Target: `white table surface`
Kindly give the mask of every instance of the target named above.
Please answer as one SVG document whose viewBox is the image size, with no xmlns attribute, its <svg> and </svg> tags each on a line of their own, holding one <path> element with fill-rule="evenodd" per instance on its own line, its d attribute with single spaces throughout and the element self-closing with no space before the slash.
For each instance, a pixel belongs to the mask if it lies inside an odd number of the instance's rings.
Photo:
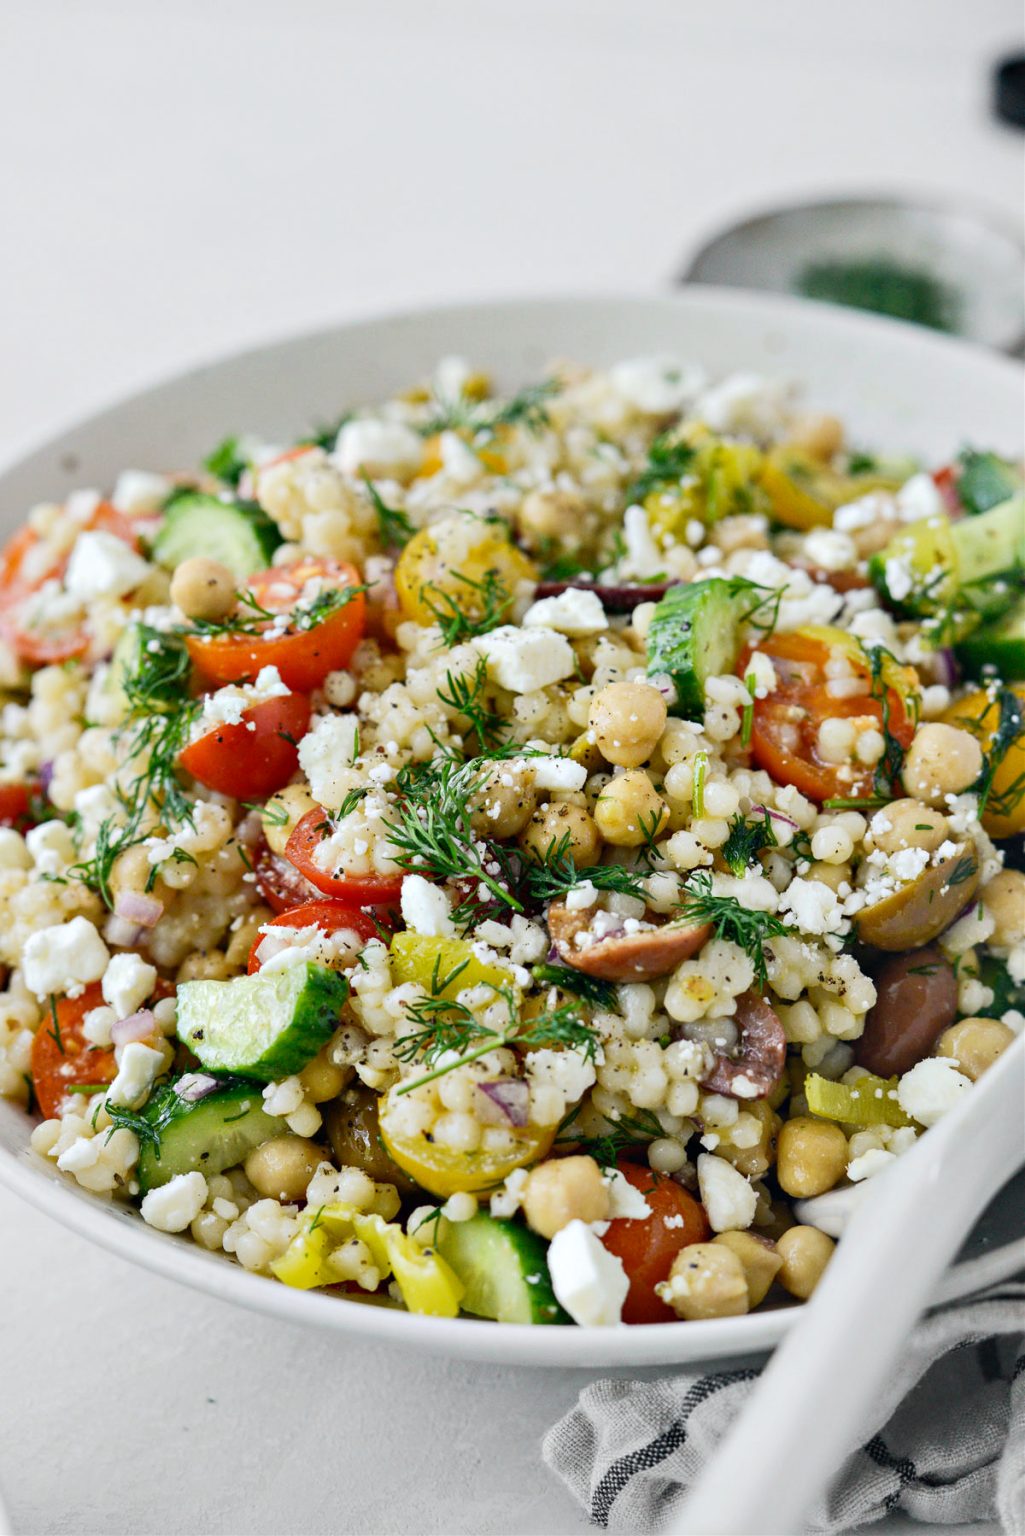
<svg viewBox="0 0 1025 1536">
<path fill-rule="evenodd" d="M 986 65 L 1021 34 L 1015 0 L 859 0 L 857 7 L 810 0 L 720 0 L 704 7 L 671 0 L 517 0 L 516 5 L 467 0 L 292 0 L 8 0 L 0 52 L 0 208 L 0 456 L 6 458 L 71 418 L 165 373 L 246 343 L 359 313 L 439 299 L 539 291 L 649 289 L 664 282 L 701 238 L 735 215 L 789 196 L 841 190 L 916 190 L 985 203 L 1021 222 L 1021 139 L 988 120 Z M 585 1383 L 580 1372 L 534 1374 L 416 1358 L 285 1327 L 180 1289 L 84 1244 L 0 1190 L 0 1476 L 18 1533 L 578 1532 L 588 1524 L 539 1463 L 538 1439 Z"/>
</svg>

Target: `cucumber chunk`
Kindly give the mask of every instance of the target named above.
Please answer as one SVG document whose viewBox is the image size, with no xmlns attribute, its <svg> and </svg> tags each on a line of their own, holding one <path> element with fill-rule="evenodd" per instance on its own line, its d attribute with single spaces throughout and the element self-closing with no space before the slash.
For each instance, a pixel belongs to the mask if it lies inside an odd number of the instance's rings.
<svg viewBox="0 0 1025 1536">
<path fill-rule="evenodd" d="M 740 625 L 751 608 L 751 593 L 738 593 L 737 584 L 721 577 L 670 587 L 658 603 L 647 635 L 648 675 L 668 674 L 677 689 L 677 704 L 670 712 L 699 720 L 705 709 L 704 688 L 707 678 L 734 670 L 741 645 Z"/>
<path fill-rule="evenodd" d="M 283 1120 L 268 1114 L 262 1106 L 261 1083 L 227 1080 L 222 1083 L 204 1074 L 189 1073 L 162 1087 L 152 1096 L 139 1117 L 151 1128 L 140 1134 L 140 1154 L 137 1172 L 142 1194 L 180 1174 L 198 1171 L 210 1176 L 240 1164 L 253 1149 L 287 1129 Z"/>
<path fill-rule="evenodd" d="M 911 616 L 925 616 L 956 603 L 966 588 L 1020 568 L 1025 560 L 1025 498 L 1017 496 L 974 516 L 953 522 L 942 516 L 928 517 L 901 529 L 884 549 L 870 558 L 869 574 L 878 591 L 898 612 Z"/>
<path fill-rule="evenodd" d="M 1005 682 L 1025 680 L 1025 597 L 1020 597 L 1014 607 L 994 623 L 984 625 L 955 646 L 955 655 L 967 676 L 977 679 L 995 675 Z"/>
<path fill-rule="evenodd" d="M 207 1069 L 243 1073 L 265 1082 L 298 1073 L 333 1035 L 350 988 L 343 975 L 306 961 L 272 973 L 260 972 L 226 981 L 206 980 L 182 983 L 177 990 L 177 1034 Z"/>
<path fill-rule="evenodd" d="M 195 556 L 212 558 L 227 566 L 241 582 L 253 572 L 268 566 L 274 551 L 282 542 L 282 536 L 275 522 L 255 503 L 223 500 L 215 496 L 196 492 L 179 496 L 169 506 L 153 544 L 152 556 L 157 563 L 171 571 L 185 559 Z"/>
<path fill-rule="evenodd" d="M 547 1245 L 537 1234 L 511 1221 L 494 1218 L 482 1211 L 467 1221 L 446 1223 L 436 1249 L 466 1287 L 460 1309 L 476 1316 L 507 1323 L 543 1324 L 571 1322 L 555 1298 L 546 1264 Z"/>
<path fill-rule="evenodd" d="M 974 517 L 1014 496 L 1022 490 L 1022 477 L 1012 462 L 1002 459 L 992 452 L 966 449 L 958 457 L 959 472 L 956 479 L 956 489 L 958 497 L 967 514 Z"/>
<path fill-rule="evenodd" d="M 999 1019 L 1010 1010 L 1025 1012 L 1025 983 L 1017 983 L 1009 974 L 1006 963 L 995 956 L 985 954 L 979 963 L 979 981 L 994 992 L 993 1001 L 988 1006 L 977 1009 L 976 1013 L 981 1016 Z"/>
</svg>

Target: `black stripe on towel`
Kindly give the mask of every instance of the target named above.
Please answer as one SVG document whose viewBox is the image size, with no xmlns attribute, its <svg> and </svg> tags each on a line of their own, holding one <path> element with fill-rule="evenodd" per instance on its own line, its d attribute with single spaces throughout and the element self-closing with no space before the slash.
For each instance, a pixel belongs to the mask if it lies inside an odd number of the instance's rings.
<svg viewBox="0 0 1025 1536">
<path fill-rule="evenodd" d="M 915 1463 L 909 1458 L 895 1456 L 887 1447 L 878 1434 L 862 1446 L 864 1451 L 877 1466 L 896 1473 L 899 1484 L 884 1498 L 884 1508 L 888 1513 L 899 1504 L 905 1487 L 910 1483 L 918 1480 L 918 1472 Z"/>
<path fill-rule="evenodd" d="M 758 1373 L 752 1370 L 741 1370 L 700 1378 L 688 1391 L 682 1403 L 680 1417 L 665 1431 L 652 1441 L 614 1462 L 601 1478 L 592 1497 L 590 1518 L 597 1525 L 607 1527 L 613 1503 L 618 1495 L 638 1472 L 650 1470 L 663 1461 L 685 1442 L 689 1419 L 694 1410 L 724 1388 L 738 1382 L 756 1380 Z"/>
</svg>

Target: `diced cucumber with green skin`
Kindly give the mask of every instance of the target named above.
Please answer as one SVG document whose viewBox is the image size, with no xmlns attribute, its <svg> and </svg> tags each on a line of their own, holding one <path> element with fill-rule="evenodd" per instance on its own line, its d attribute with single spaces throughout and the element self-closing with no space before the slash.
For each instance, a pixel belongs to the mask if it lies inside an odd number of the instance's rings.
<svg viewBox="0 0 1025 1536">
<path fill-rule="evenodd" d="M 956 483 L 958 497 L 967 514 L 971 516 L 979 515 L 1022 492 L 1022 476 L 1014 465 L 993 453 L 967 449 L 957 457 L 960 468 Z"/>
<path fill-rule="evenodd" d="M 1009 973 L 1005 962 L 992 955 L 985 955 L 979 963 L 979 981 L 994 992 L 993 1003 L 975 1011 L 980 1016 L 999 1019 L 1011 1009 L 1025 1013 L 1025 984 L 1015 982 Z"/>
<path fill-rule="evenodd" d="M 163 522 L 153 544 L 152 559 L 170 571 L 189 557 L 202 556 L 216 560 L 230 569 L 240 582 L 257 570 L 267 567 L 275 550 L 284 541 L 276 523 L 255 503 L 222 500 L 217 496 L 196 492 L 176 497 L 166 511 Z"/>
<path fill-rule="evenodd" d="M 955 655 L 965 674 L 970 678 L 979 679 L 996 676 L 1005 682 L 1025 680 L 1025 597 L 1020 597 L 1014 607 L 996 622 L 982 626 L 955 647 Z"/>
<path fill-rule="evenodd" d="M 239 1165 L 253 1149 L 288 1129 L 281 1118 L 269 1115 L 263 1108 L 260 1082 L 227 1080 L 223 1086 L 209 1087 L 215 1080 L 191 1072 L 157 1090 L 138 1117 L 150 1127 L 150 1134 L 140 1133 L 140 1153 L 137 1172 L 141 1193 L 165 1183 L 177 1175 L 197 1171 L 210 1176 Z"/>
<path fill-rule="evenodd" d="M 923 519 L 904 527 L 883 550 L 870 557 L 869 574 L 878 591 L 897 611 L 910 616 L 928 615 L 954 602 L 963 589 L 1025 565 L 1025 497 L 1016 496 L 976 516 L 953 522 L 943 514 Z"/>
<path fill-rule="evenodd" d="M 301 1071 L 336 1031 L 349 990 L 347 980 L 334 970 L 305 961 L 273 972 L 259 972 L 227 981 L 205 980 L 182 983 L 177 988 L 177 1034 L 207 1069 L 242 1073 L 262 1081 L 272 1081 Z"/>
<path fill-rule="evenodd" d="M 554 1296 L 547 1265 L 547 1243 L 526 1227 L 480 1212 L 468 1221 L 439 1223 L 441 1233 L 436 1252 L 448 1263 L 466 1288 L 460 1304 L 462 1311 L 499 1322 L 533 1324 L 567 1323 L 571 1321 Z"/>
<path fill-rule="evenodd" d="M 647 637 L 648 675 L 668 674 L 676 688 L 677 702 L 670 712 L 694 719 L 702 718 L 705 707 L 704 687 L 708 677 L 733 672 L 741 646 L 740 627 L 744 613 L 751 609 L 750 594 L 738 597 L 735 584 L 721 577 L 671 586 L 656 606 Z"/>
</svg>

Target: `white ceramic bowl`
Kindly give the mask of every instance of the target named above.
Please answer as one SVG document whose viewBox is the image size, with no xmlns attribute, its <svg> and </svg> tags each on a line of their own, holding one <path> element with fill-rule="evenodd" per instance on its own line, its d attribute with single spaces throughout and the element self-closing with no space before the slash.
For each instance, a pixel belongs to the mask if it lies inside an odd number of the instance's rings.
<svg viewBox="0 0 1025 1536">
<path fill-rule="evenodd" d="M 123 467 L 162 469 L 193 465 L 229 431 L 253 430 L 282 441 L 354 404 L 382 399 L 430 371 L 441 355 L 463 353 L 510 388 L 538 378 L 556 356 L 602 366 L 630 356 L 666 352 L 701 362 L 713 376 L 740 369 L 789 376 L 802 383 L 809 403 L 841 414 L 860 446 L 913 452 L 937 463 L 967 441 L 1017 454 L 1022 448 L 1022 379 L 1018 366 L 975 348 L 890 322 L 798 302 L 703 287 L 669 297 L 519 301 L 454 307 L 362 322 L 279 342 L 205 366 L 112 407 L 51 440 L 0 476 L 3 534 L 12 530 L 35 500 L 59 498 L 76 486 L 109 486 Z M 66 1226 L 129 1259 L 226 1300 L 286 1319 L 454 1356 L 519 1365 L 642 1366 L 753 1353 L 775 1345 L 800 1312 L 786 1308 L 733 1319 L 603 1330 L 501 1326 L 465 1319 L 430 1319 L 300 1291 L 246 1273 L 224 1257 L 146 1227 L 137 1213 L 92 1197 L 29 1153 L 27 1116 L 9 1101 L 0 1101 L 0 1180 Z M 1014 1216 L 1000 1215 L 978 1244 L 990 1253 L 1014 1237 Z M 1009 1247 L 1006 1273 L 1021 1261 Z"/>
</svg>

